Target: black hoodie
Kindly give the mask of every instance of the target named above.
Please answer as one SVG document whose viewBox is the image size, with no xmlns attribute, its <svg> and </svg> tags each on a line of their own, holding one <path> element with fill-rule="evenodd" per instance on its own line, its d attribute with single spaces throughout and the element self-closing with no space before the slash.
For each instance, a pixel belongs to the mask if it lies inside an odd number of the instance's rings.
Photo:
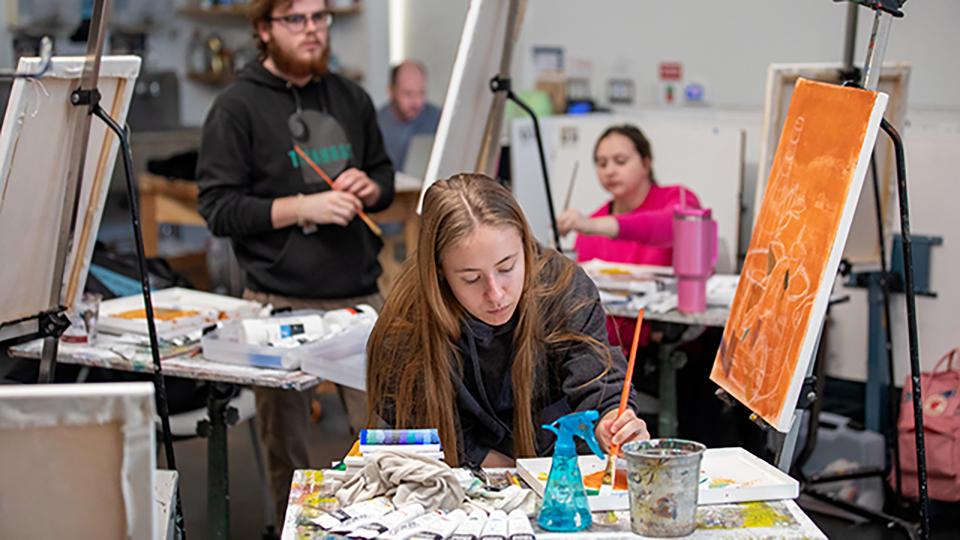
<svg viewBox="0 0 960 540">
<path fill-rule="evenodd" d="M 324 75 L 302 87 L 294 87 L 256 63 L 243 70 L 236 81 L 217 98 L 206 118 L 198 161 L 199 209 L 214 235 L 230 237 L 239 263 L 246 273 L 248 287 L 257 291 L 301 298 L 345 298 L 375 293 L 381 268 L 376 258 L 383 244 L 357 217 L 345 227 L 320 224 L 312 235 L 295 226 L 278 229 L 272 228 L 271 207 L 274 198 L 325 191 L 330 188 L 293 151 L 296 143 L 332 178 L 351 166 L 362 170 L 381 187 L 381 199 L 366 211 L 379 211 L 390 205 L 394 196 L 394 169 L 385 152 L 373 105 L 363 88 L 337 74 Z M 306 136 L 295 141 L 292 125 L 300 119 L 307 127 Z"/>
<path fill-rule="evenodd" d="M 601 417 L 618 406 L 625 378 L 626 362 L 620 348 L 608 344 L 604 312 L 595 285 L 582 269 L 577 269 L 571 288 L 552 307 L 575 308 L 567 321 L 567 330 L 591 337 L 608 349 L 611 356 L 610 365 L 587 345 L 548 347 L 535 372 L 533 391 L 537 456 L 547 456 L 553 451 L 555 435 L 540 427 L 574 411 L 597 410 Z M 514 353 L 514 335 L 518 315 L 500 327 L 492 327 L 470 316 L 461 324 L 461 336 L 456 344 L 462 367 L 462 376 L 453 375 L 453 386 L 457 395 L 460 456 L 468 465 L 479 466 L 490 450 L 494 449 L 508 456 L 514 456 L 513 423 L 514 403 L 511 370 Z M 631 388 L 629 401 L 632 409 L 636 410 L 635 394 Z"/>
</svg>

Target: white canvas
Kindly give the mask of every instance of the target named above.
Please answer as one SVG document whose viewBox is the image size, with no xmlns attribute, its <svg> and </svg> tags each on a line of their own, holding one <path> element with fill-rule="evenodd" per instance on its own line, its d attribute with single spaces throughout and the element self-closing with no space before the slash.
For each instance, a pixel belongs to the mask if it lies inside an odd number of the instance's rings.
<svg viewBox="0 0 960 540">
<path fill-rule="evenodd" d="M 799 493 L 798 481 L 740 447 L 706 449 L 701 462 L 698 504 L 705 505 L 788 499 L 796 498 Z M 552 462 L 552 458 L 530 458 L 517 460 L 517 473 L 542 497 Z M 628 490 L 624 489 L 605 490 L 597 494 L 588 493 L 588 503 L 593 512 L 629 509 Z M 578 456 L 578 460 L 582 477 L 606 470 L 607 461 L 592 455 Z M 621 478 L 627 465 L 621 458 L 618 462 L 618 471 Z"/>
<path fill-rule="evenodd" d="M 132 383 L 45 385 L 0 385 L 0 486 L 0 538 L 153 538 L 155 533 L 154 473 L 155 468 L 154 388 L 151 383 Z"/>
<path fill-rule="evenodd" d="M 0 265 L 0 283 L 4 284 L 0 297 L 0 323 L 31 316 L 49 308 L 55 280 L 53 276 L 62 206 L 66 191 L 73 123 L 80 115 L 87 114 L 87 108 L 70 106 L 69 97 L 78 84 L 83 64 L 83 57 L 54 57 L 48 74 L 38 80 L 17 79 L 13 84 L 0 136 L 0 250 L 9 264 Z M 65 268 L 61 304 L 71 307 L 82 294 L 119 141 L 100 119 L 92 118 L 75 230 Z M 102 58 L 99 85 L 102 106 L 120 125 L 124 124 L 141 60 L 136 56 L 119 56 Z M 36 71 L 40 59 L 21 59 L 18 72 Z"/>
<path fill-rule="evenodd" d="M 489 86 L 489 81 L 498 73 L 504 44 L 504 37 L 511 0 L 471 0 L 467 14 L 463 32 L 453 67 L 441 116 L 422 187 L 419 211 L 425 191 L 436 181 L 461 172 L 474 171 L 483 142 L 484 131 L 494 95 Z"/>
</svg>

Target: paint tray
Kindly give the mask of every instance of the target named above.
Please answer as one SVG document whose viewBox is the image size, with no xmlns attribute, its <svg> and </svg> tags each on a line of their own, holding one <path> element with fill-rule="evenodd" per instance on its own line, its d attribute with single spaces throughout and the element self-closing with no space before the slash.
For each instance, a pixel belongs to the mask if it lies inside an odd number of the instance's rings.
<svg viewBox="0 0 960 540">
<path fill-rule="evenodd" d="M 599 289 L 607 291 L 618 291 L 627 293 L 644 295 L 656 293 L 670 288 L 674 281 L 674 273 L 672 267 L 664 266 L 638 265 L 623 263 L 614 263 L 595 259 L 580 265 Z"/>
<path fill-rule="evenodd" d="M 192 333 L 219 322 L 257 316 L 262 308 L 259 303 L 221 295 L 181 288 L 169 288 L 152 292 L 152 302 L 155 313 L 155 320 L 158 337 L 168 339 Z M 141 294 L 103 301 L 99 309 L 98 330 L 108 333 L 119 334 L 129 333 L 147 335 L 148 330 L 144 313 L 144 304 Z"/>
<path fill-rule="evenodd" d="M 705 505 L 786 499 L 795 499 L 799 493 L 799 485 L 797 481 L 773 466 L 741 448 L 706 449 L 701 464 L 698 504 Z M 606 461 L 590 455 L 578 457 L 581 473 L 585 481 L 591 511 L 629 510 L 629 499 L 626 482 L 625 460 L 619 460 L 614 490 L 599 494 L 597 477 L 602 478 L 606 465 Z M 552 458 L 517 459 L 517 474 L 542 498 L 550 468 Z"/>
</svg>

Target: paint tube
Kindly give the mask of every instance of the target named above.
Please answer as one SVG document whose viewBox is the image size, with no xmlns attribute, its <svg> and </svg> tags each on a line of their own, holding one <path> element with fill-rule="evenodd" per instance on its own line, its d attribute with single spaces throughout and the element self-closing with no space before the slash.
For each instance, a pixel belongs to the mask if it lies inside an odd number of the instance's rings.
<svg viewBox="0 0 960 540">
<path fill-rule="evenodd" d="M 379 497 L 374 499 L 361 502 L 339 509 L 328 512 L 313 519 L 312 522 L 327 531 L 340 526 L 347 522 L 371 516 L 376 517 L 381 516 L 393 510 L 393 505 L 386 497 Z"/>
<path fill-rule="evenodd" d="M 508 540 L 508 521 L 507 514 L 501 510 L 494 510 L 489 516 L 480 535 L 480 540 Z"/>
<path fill-rule="evenodd" d="M 438 510 L 424 514 L 406 522 L 391 528 L 377 538 L 387 540 L 407 540 L 428 527 L 434 522 L 446 516 L 442 510 Z"/>
<path fill-rule="evenodd" d="M 355 307 L 332 310 L 325 312 L 322 318 L 326 331 L 331 334 L 336 334 L 355 324 L 362 323 L 367 323 L 372 325 L 376 320 L 377 314 L 373 307 L 364 303 Z"/>
<path fill-rule="evenodd" d="M 283 317 L 277 317 L 266 319 L 246 319 L 241 321 L 244 339 L 249 344 L 261 344 L 279 341 L 288 338 L 305 334 L 318 335 L 324 335 L 324 322 L 322 317 L 318 314 L 314 315 Z"/>
<path fill-rule="evenodd" d="M 408 540 L 442 540 L 451 536 L 467 518 L 467 514 L 463 510 L 457 509 L 431 522 L 425 527 L 408 538 Z"/>
<path fill-rule="evenodd" d="M 267 342 L 271 347 L 292 349 L 320 340 L 322 336 L 313 334 L 302 334 Z"/>
<path fill-rule="evenodd" d="M 474 510 L 469 515 L 466 520 L 459 525 L 455 532 L 450 538 L 450 540 L 478 540 L 480 536 L 487 518 L 486 513 L 481 510 Z"/>
<path fill-rule="evenodd" d="M 508 516 L 508 530 L 509 540 L 535 540 L 535 533 L 525 512 L 520 509 L 514 509 Z"/>
<path fill-rule="evenodd" d="M 424 514 L 425 510 L 421 504 L 413 503 L 402 507 L 394 511 L 377 518 L 350 533 L 351 537 L 371 540 L 393 527 L 397 526 L 416 518 Z"/>
</svg>

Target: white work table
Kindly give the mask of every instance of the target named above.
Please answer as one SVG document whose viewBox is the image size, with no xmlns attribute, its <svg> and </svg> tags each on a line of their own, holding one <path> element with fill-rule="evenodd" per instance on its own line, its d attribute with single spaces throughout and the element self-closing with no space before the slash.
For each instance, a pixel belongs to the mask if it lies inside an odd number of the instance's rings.
<svg viewBox="0 0 960 540">
<path fill-rule="evenodd" d="M 776 501 L 713 505 L 701 505 L 697 512 L 698 529 L 689 538 L 723 538 L 736 539 L 759 538 L 798 539 L 823 539 L 827 538 L 793 500 L 778 500 Z M 281 539 L 337 538 L 334 536 L 298 527 L 298 522 L 305 510 L 309 511 L 310 501 L 318 500 L 320 495 L 312 490 L 319 488 L 309 480 L 316 472 L 298 469 L 294 474 Z M 611 513 L 594 513 L 594 523 L 589 530 L 575 533 L 553 533 L 537 530 L 537 539 L 566 539 L 571 538 L 604 540 L 645 538 L 631 533 L 629 511 Z M 609 523 L 611 514 L 615 516 L 615 522 Z"/>
</svg>

